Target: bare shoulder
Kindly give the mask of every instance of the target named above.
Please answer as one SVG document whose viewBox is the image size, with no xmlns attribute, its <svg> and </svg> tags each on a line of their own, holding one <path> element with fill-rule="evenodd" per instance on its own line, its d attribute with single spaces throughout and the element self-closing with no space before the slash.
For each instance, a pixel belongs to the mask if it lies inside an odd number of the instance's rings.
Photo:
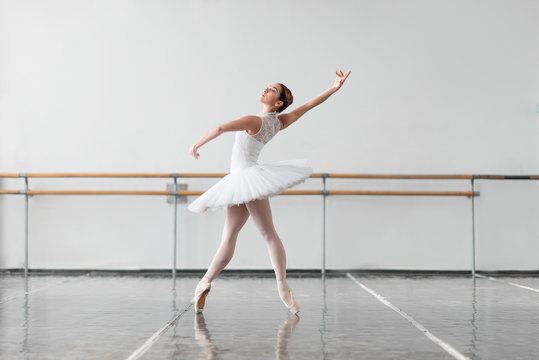
<svg viewBox="0 0 539 360">
<path fill-rule="evenodd" d="M 241 119 L 245 121 L 256 121 L 260 119 L 261 119 L 261 117 L 256 115 L 247 115 L 240 118 Z"/>
<path fill-rule="evenodd" d="M 305 105 L 304 105 L 295 109 L 288 113 L 278 115 L 278 117 L 281 123 L 281 129 L 285 129 L 297 120 L 308 110 Z"/>
<path fill-rule="evenodd" d="M 258 133 L 262 125 L 262 119 L 260 116 L 254 115 L 247 115 L 239 119 L 245 122 L 247 128 L 246 129 L 247 133 L 251 135 Z"/>
<path fill-rule="evenodd" d="M 284 120 L 285 119 L 289 116 L 289 113 L 280 113 L 282 114 L 278 114 L 277 116 L 280 121 Z"/>
<path fill-rule="evenodd" d="M 290 122 L 290 113 L 287 113 L 283 114 L 278 114 L 277 116 L 280 123 L 280 126 L 281 130 L 285 129 L 288 125 Z"/>
<path fill-rule="evenodd" d="M 246 115 L 242 117 L 238 119 L 238 120 L 251 125 L 255 125 L 255 126 L 261 123 L 261 117 L 256 115 Z"/>
</svg>

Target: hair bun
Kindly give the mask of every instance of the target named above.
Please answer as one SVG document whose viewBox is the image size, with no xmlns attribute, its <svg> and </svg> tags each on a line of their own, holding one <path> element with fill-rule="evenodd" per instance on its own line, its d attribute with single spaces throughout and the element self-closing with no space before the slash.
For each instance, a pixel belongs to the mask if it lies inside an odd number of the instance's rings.
<svg viewBox="0 0 539 360">
<path fill-rule="evenodd" d="M 289 105 L 293 103 L 293 96 L 289 88 L 284 85 L 285 84 L 279 83 L 278 83 L 281 87 L 281 93 L 279 97 L 279 100 L 283 101 L 283 105 L 276 111 L 280 113 L 285 110 Z"/>
</svg>

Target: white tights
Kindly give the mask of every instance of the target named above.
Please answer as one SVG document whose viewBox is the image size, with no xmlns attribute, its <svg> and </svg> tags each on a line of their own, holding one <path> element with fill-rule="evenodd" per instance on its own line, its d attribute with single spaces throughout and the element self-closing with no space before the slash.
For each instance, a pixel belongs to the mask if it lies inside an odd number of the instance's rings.
<svg viewBox="0 0 539 360">
<path fill-rule="evenodd" d="M 266 242 L 276 277 L 278 281 L 286 279 L 286 256 L 284 248 L 280 239 L 274 227 L 269 200 L 267 199 L 257 200 L 235 206 L 227 207 L 227 213 L 220 246 L 204 276 L 207 281 L 212 281 L 226 266 L 232 258 L 234 252 L 238 234 L 250 215 L 251 215 L 258 229 Z"/>
</svg>

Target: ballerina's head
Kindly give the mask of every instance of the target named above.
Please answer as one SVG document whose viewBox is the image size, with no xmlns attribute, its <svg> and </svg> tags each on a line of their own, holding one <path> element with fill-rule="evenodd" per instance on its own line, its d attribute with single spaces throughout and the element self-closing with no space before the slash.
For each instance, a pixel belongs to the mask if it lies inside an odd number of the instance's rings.
<svg viewBox="0 0 539 360">
<path fill-rule="evenodd" d="M 267 110 L 267 112 L 271 112 L 276 111 L 280 113 L 286 109 L 293 101 L 293 97 L 291 91 L 283 84 L 279 83 L 275 83 L 265 89 L 264 90 L 260 97 L 260 102 L 262 102 L 264 106 L 264 110 Z"/>
</svg>

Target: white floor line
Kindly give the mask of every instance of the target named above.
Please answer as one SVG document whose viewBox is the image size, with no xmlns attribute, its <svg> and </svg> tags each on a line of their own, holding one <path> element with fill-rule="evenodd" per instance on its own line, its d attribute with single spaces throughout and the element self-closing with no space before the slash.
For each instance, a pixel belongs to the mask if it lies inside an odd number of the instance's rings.
<svg viewBox="0 0 539 360">
<path fill-rule="evenodd" d="M 426 336 L 435 343 L 441 347 L 452 356 L 456 359 L 461 360 L 471 360 L 462 354 L 450 345 L 432 334 L 431 332 L 424 327 L 414 319 L 403 311 L 392 304 L 383 297 L 361 283 L 354 277 L 349 273 L 347 273 L 347 276 L 358 285 L 366 291 L 380 300 L 384 304 L 392 309 L 398 313 L 413 324 L 417 328 Z"/>
<path fill-rule="evenodd" d="M 150 337 L 145 343 L 129 356 L 126 360 L 134 360 L 139 358 L 158 340 L 161 336 L 163 334 L 187 312 L 193 304 L 192 301 L 190 304 L 172 318 L 169 322 Z"/>
<path fill-rule="evenodd" d="M 482 275 L 476 273 L 475 276 L 477 277 L 486 278 L 491 280 L 496 281 L 507 283 L 514 286 L 529 290 L 539 293 L 539 289 L 534 289 L 536 288 L 529 287 L 515 283 L 498 279 L 495 278 Z"/>
<path fill-rule="evenodd" d="M 15 299 L 20 298 L 26 295 L 33 294 L 37 292 L 38 292 L 56 287 L 66 283 L 72 281 L 72 279 L 67 279 L 57 284 L 46 287 L 36 289 L 26 292 L 26 291 L 21 294 L 13 296 L 0 299 L 0 305 L 7 302 Z"/>
</svg>

